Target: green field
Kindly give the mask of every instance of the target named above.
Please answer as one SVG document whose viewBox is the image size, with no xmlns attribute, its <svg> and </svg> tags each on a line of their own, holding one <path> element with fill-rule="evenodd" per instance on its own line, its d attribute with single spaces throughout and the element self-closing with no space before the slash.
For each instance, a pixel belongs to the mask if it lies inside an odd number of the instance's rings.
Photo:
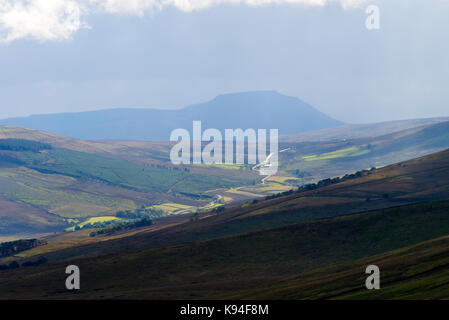
<svg viewBox="0 0 449 320">
<path fill-rule="evenodd" d="M 163 203 L 163 204 L 151 206 L 152 209 L 161 210 L 169 214 L 171 214 L 175 212 L 180 211 L 194 209 L 194 207 L 192 206 L 174 203 Z"/>
<path fill-rule="evenodd" d="M 5 139 L 0 147 L 0 198 L 15 203 L 28 205 L 60 218 L 58 222 L 62 225 L 67 221 L 62 218 L 83 218 L 101 216 L 113 216 L 117 211 L 134 210 L 142 205 L 151 206 L 166 201 L 190 208 L 194 206 L 202 206 L 210 201 L 212 195 L 207 195 L 208 190 L 238 186 L 254 180 L 255 173 L 248 172 L 244 174 L 226 175 L 227 170 L 216 168 L 201 168 L 197 173 L 165 165 L 156 165 L 54 147 L 27 140 Z M 0 234 L 9 230 L 15 230 L 23 225 L 23 232 L 32 232 L 35 227 L 40 230 L 45 228 L 47 218 L 34 217 L 33 228 L 20 217 L 14 216 L 2 219 L 0 211 Z M 37 225 L 42 221 L 42 228 Z M 52 222 L 51 231 L 55 230 Z"/>
<path fill-rule="evenodd" d="M 223 164 L 215 163 L 213 164 L 200 164 L 195 166 L 197 166 L 209 168 L 216 168 L 230 170 L 243 170 L 244 168 L 244 166 L 243 165 L 231 164 Z"/>
<path fill-rule="evenodd" d="M 351 147 L 338 150 L 331 152 L 325 153 L 318 155 L 311 155 L 303 156 L 302 159 L 306 161 L 312 161 L 325 160 L 342 158 L 355 157 L 359 156 L 364 155 L 370 152 L 370 150 L 365 147 L 362 147 L 355 146 Z"/>
<path fill-rule="evenodd" d="M 23 159 L 27 163 L 30 168 L 46 173 L 53 173 L 78 178 L 87 178 L 112 184 L 127 188 L 140 190 L 146 192 L 155 192 L 164 193 L 169 191 L 187 193 L 201 193 L 210 189 L 230 186 L 244 182 L 237 178 L 232 178 L 225 180 L 216 179 L 216 177 L 190 173 L 179 170 L 169 169 L 147 166 L 123 160 L 103 157 L 64 149 L 53 149 L 43 153 L 25 153 Z"/>
<path fill-rule="evenodd" d="M 70 186 L 76 182 L 74 178 L 57 174 L 44 174 L 34 170 L 20 167 L 22 168 L 5 169 L 0 172 L 0 195 L 6 198 L 44 208 L 50 212 L 59 216 L 75 218 L 103 214 L 113 214 L 120 210 L 135 209 L 136 205 L 133 201 L 116 197 L 110 197 L 78 190 L 70 190 Z"/>
<path fill-rule="evenodd" d="M 403 161 L 431 154 L 449 148 L 449 121 L 426 126 L 409 129 L 388 134 L 362 138 L 344 139 L 336 136 L 324 141 L 319 141 L 282 144 L 280 148 L 291 148 L 287 151 L 279 154 L 280 169 L 290 175 L 300 178 L 302 183 L 308 183 L 331 177 L 342 176 L 348 173 L 374 167 L 381 167 Z"/>
</svg>

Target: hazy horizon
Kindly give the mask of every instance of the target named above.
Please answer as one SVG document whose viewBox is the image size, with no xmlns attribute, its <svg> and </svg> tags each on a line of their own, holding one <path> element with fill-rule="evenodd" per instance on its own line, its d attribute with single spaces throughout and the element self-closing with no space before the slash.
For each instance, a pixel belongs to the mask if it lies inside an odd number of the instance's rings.
<svg viewBox="0 0 449 320">
<path fill-rule="evenodd" d="M 97 112 L 113 110 L 133 110 L 137 109 L 148 110 L 170 110 L 175 111 L 184 109 L 193 106 L 209 102 L 213 100 L 217 97 L 221 95 L 229 95 L 243 93 L 254 93 L 259 92 L 274 91 L 282 95 L 285 95 L 280 92 L 273 90 L 259 90 L 255 91 L 251 91 L 231 92 L 218 95 L 212 99 L 191 104 L 180 107 L 170 108 L 146 107 L 147 106 L 117 107 L 96 109 L 96 108 L 84 110 L 76 111 L 51 112 L 45 113 L 32 113 L 27 115 L 14 117 L 0 118 L 0 120 L 5 120 L 19 118 L 25 118 L 35 116 L 49 115 L 68 114 L 86 113 L 93 112 Z M 360 122 L 349 122 L 344 119 L 333 119 L 343 122 L 343 125 L 373 124 L 376 123 L 388 122 L 392 122 L 406 120 L 428 119 L 435 118 L 449 118 L 449 112 L 447 116 L 432 116 L 418 118 L 414 117 L 388 120 Z M 301 100 L 299 97 L 293 97 L 297 98 L 306 103 L 309 102 Z M 321 112 L 320 108 L 313 107 Z"/>
<path fill-rule="evenodd" d="M 449 43 L 444 40 L 449 30 L 447 19 L 449 2 L 409 0 L 386 1 L 340 0 L 327 1 L 299 0 L 297 4 L 262 2 L 227 3 L 191 1 L 158 7 L 158 1 L 84 0 L 36 0 L 32 6 L 26 1 L 0 0 L 0 119 L 40 114 L 75 112 L 120 108 L 180 109 L 189 105 L 208 101 L 221 94 L 251 91 L 271 90 L 301 99 L 333 118 L 350 123 L 368 123 L 406 119 L 449 116 L 449 98 L 446 94 L 449 70 Z M 380 6 L 381 30 L 365 29 L 366 8 L 370 3 Z"/>
</svg>

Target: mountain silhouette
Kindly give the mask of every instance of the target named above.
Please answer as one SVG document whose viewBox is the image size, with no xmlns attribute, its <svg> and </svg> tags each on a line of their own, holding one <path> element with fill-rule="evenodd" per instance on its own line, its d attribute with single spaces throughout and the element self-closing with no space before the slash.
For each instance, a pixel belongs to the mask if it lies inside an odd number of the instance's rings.
<svg viewBox="0 0 449 320">
<path fill-rule="evenodd" d="M 296 98 L 283 95 L 274 91 L 255 91 L 220 95 L 208 102 L 193 105 L 177 110 L 146 109 L 124 108 L 85 112 L 38 115 L 0 120 L 0 125 L 19 126 L 87 140 L 136 140 L 159 141 L 169 140 L 171 131 L 178 128 L 183 128 L 192 131 L 192 120 L 202 120 L 202 129 L 215 128 L 220 130 L 241 128 L 242 129 L 279 129 L 279 134 L 288 134 L 337 127 L 344 124 L 322 113 L 312 106 Z"/>
</svg>

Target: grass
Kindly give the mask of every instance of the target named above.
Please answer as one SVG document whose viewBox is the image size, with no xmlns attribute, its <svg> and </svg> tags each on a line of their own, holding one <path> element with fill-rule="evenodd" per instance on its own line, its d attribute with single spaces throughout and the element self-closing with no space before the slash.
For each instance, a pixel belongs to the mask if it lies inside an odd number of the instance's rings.
<svg viewBox="0 0 449 320">
<path fill-rule="evenodd" d="M 28 172 L 2 160 L 0 175 L 0 197 L 15 202 L 28 205 L 61 217 L 83 218 L 111 214 L 119 210 L 132 210 L 143 203 L 149 205 L 163 201 L 176 202 L 176 198 L 188 198 L 194 202 L 207 194 L 206 190 L 229 189 L 234 200 L 243 200 L 258 196 L 256 190 L 252 191 L 238 188 L 260 181 L 256 173 L 248 170 L 240 170 L 242 166 L 234 165 L 197 166 L 174 168 L 169 162 L 170 143 L 120 142 L 87 142 L 26 129 L 1 127 L 0 136 L 4 138 L 14 138 L 36 140 L 53 145 L 53 149 L 40 152 L 16 152 L 17 160 L 25 162 Z M 291 144 L 288 152 L 280 153 L 280 177 L 271 177 L 268 181 L 281 184 L 288 184 L 289 179 L 302 183 L 314 182 L 323 178 L 342 175 L 354 171 L 401 161 L 447 147 L 447 124 L 441 124 L 440 127 L 414 131 L 411 135 L 404 133 L 371 139 Z M 398 189 L 392 191 L 397 195 L 416 177 L 410 176 L 396 177 L 391 185 L 396 185 Z M 1 218 L 0 230 L 13 229 L 11 221 Z M 264 195 L 282 190 L 264 186 L 260 192 Z M 97 183 L 96 190 L 87 190 L 86 182 L 92 185 Z M 109 193 L 112 186 L 117 189 L 113 194 Z M 364 192 L 363 197 L 371 197 L 368 193 Z M 119 195 L 133 191 L 134 194 Z M 288 175 L 298 177 L 287 179 Z M 15 223 L 14 231 L 20 225 Z M 15 216 L 7 218 L 16 220 Z M 3 151 L 7 156 L 9 151 Z"/>
<path fill-rule="evenodd" d="M 63 149 L 56 148 L 45 152 L 38 153 L 24 152 L 23 160 L 27 162 L 29 167 L 35 170 L 46 173 L 52 173 L 77 178 L 86 178 L 100 181 L 126 188 L 134 189 L 146 192 L 166 193 L 167 192 L 179 192 L 187 194 L 200 194 L 207 190 L 238 185 L 247 182 L 246 176 L 232 176 L 225 179 L 213 174 L 205 175 L 207 174 L 190 173 L 182 170 L 176 170 L 170 166 L 165 168 L 157 167 L 141 164 L 119 159 L 109 158 L 96 155 Z"/>
<path fill-rule="evenodd" d="M 45 208 L 47 211 L 62 217 L 73 218 L 77 218 L 107 214 L 113 214 L 120 210 L 131 210 L 136 208 L 136 204 L 132 200 L 81 191 L 82 190 L 74 190 L 71 186 L 76 183 L 76 179 L 62 175 L 41 173 L 35 170 L 22 167 L 16 168 L 6 168 L 0 172 L 0 194 L 5 198 L 39 207 Z"/>
<path fill-rule="evenodd" d="M 265 181 L 273 182 L 277 182 L 283 184 L 289 183 L 290 182 L 294 183 L 301 180 L 302 179 L 296 178 L 298 177 L 282 176 L 271 176 Z"/>
<path fill-rule="evenodd" d="M 0 152 L 13 153 L 15 163 L 2 161 L 0 173 L 0 197 L 9 201 L 26 204 L 60 218 L 60 224 L 65 225 L 64 218 L 82 218 L 112 215 L 121 210 L 133 210 L 142 204 L 149 205 L 165 200 L 171 201 L 179 199 L 188 204 L 203 205 L 207 190 L 237 186 L 253 181 L 254 174 L 250 173 L 225 175 L 224 172 L 231 171 L 214 168 L 205 168 L 190 171 L 176 168 L 171 165 L 154 165 L 107 157 L 99 155 L 54 147 L 48 150 L 38 151 L 14 150 L 4 150 Z M 30 226 L 18 216 L 4 218 L 0 217 L 0 230 L 10 232 L 27 232 Z M 43 219 L 38 215 L 33 224 L 46 223 L 47 218 Z M 3 127 L 3 133 L 10 130 Z M 166 208 L 171 211 L 178 209 Z"/>
<path fill-rule="evenodd" d="M 319 217 L 313 208 L 317 208 L 321 213 L 324 213 L 323 207 L 328 206 L 334 206 L 334 211 L 338 213 L 341 209 L 336 210 L 338 205 L 347 205 L 343 212 L 348 212 L 350 208 L 349 204 L 351 204 L 355 200 L 350 198 L 336 197 L 301 197 L 301 198 L 288 201 L 282 203 L 278 205 L 274 205 L 260 209 L 256 209 L 252 211 L 247 214 L 240 216 L 239 219 L 243 219 L 247 217 L 254 217 L 260 215 L 270 214 L 274 212 L 280 213 L 289 210 L 305 213 L 309 211 L 311 212 L 311 216 L 313 215 L 318 218 Z"/>
<path fill-rule="evenodd" d="M 276 285 L 229 297 L 235 299 L 355 299 L 359 300 L 368 299 L 422 300 L 437 299 L 449 299 L 449 275 L 446 271 L 449 264 L 449 236 L 442 237 L 385 253 L 332 267 L 323 268 L 282 281 Z M 380 276 L 381 290 L 366 290 L 364 284 L 365 278 L 364 269 L 369 265 L 378 265 L 381 272 Z"/>
<path fill-rule="evenodd" d="M 228 164 L 222 163 L 224 164 L 215 163 L 213 164 L 199 164 L 195 166 L 197 166 L 209 168 L 216 168 L 228 170 L 239 170 L 244 168 L 244 165 L 232 164 Z"/>
<path fill-rule="evenodd" d="M 228 203 L 233 201 L 233 198 L 228 196 L 223 196 L 222 198 L 225 203 Z"/>
<path fill-rule="evenodd" d="M 74 226 L 69 227 L 64 230 L 66 231 L 74 231 L 76 226 L 82 228 L 89 224 L 100 223 L 110 221 L 114 221 L 118 222 L 120 221 L 124 221 L 123 219 L 113 216 L 99 216 L 97 217 L 92 217 L 87 219 L 82 222 L 80 222 L 76 219 L 66 219 L 66 221 L 75 224 Z"/>
<path fill-rule="evenodd" d="M 84 289 L 76 295 L 78 299 L 107 298 L 171 299 L 238 298 L 288 299 L 301 298 L 330 298 L 335 293 L 342 297 L 355 285 L 361 290 L 365 276 L 363 266 L 374 261 L 386 272 L 384 283 L 396 275 L 408 275 L 415 280 L 413 285 L 404 286 L 404 282 L 396 287 L 393 281 L 389 299 L 402 292 L 399 297 L 412 292 L 419 298 L 419 288 L 427 288 L 426 294 L 440 297 L 449 294 L 443 287 L 432 286 L 432 283 L 445 283 L 447 278 L 441 278 L 445 269 L 440 269 L 441 273 L 421 283 L 418 275 L 431 275 L 427 272 L 439 266 L 446 266 L 449 255 L 447 241 L 436 248 L 435 243 L 426 246 L 421 252 L 427 254 L 428 259 L 421 259 L 421 254 L 415 249 L 405 249 L 398 259 L 388 252 L 443 236 L 449 232 L 449 201 L 440 201 L 316 221 L 213 240 L 129 251 L 124 253 L 93 258 L 77 259 L 76 263 L 83 271 Z M 34 268 L 0 272 L 0 298 L 65 298 L 74 297 L 71 293 L 60 290 L 60 279 L 65 280 L 60 271 L 69 261 L 61 261 Z M 390 256 L 397 268 L 392 268 L 382 262 Z M 381 258 L 367 258 L 379 254 L 386 254 Z M 400 276 L 396 276 L 397 280 L 405 279 Z M 143 238 L 135 238 L 140 243 Z M 407 268 L 400 267 L 409 263 Z M 310 277 L 309 272 L 316 272 Z"/>
<path fill-rule="evenodd" d="M 260 185 L 254 186 L 256 187 L 251 187 L 243 188 L 243 190 L 253 192 L 258 192 L 271 194 L 276 193 L 287 191 L 292 189 L 292 187 L 291 186 L 276 184 L 278 183 L 265 183 L 267 184 Z"/>
<path fill-rule="evenodd" d="M 347 148 L 341 149 L 331 152 L 325 153 L 318 155 L 310 155 L 304 156 L 301 158 L 305 161 L 314 161 L 325 160 L 342 158 L 353 157 L 364 155 L 370 152 L 370 150 L 361 146 L 353 146 Z"/>
<path fill-rule="evenodd" d="M 193 209 L 195 207 L 187 205 L 175 203 L 163 203 L 163 204 L 151 206 L 151 208 L 164 211 L 165 212 L 169 213 L 173 213 L 177 211 Z"/>
<path fill-rule="evenodd" d="M 449 201 L 427 201 L 435 198 L 448 197 L 449 151 L 438 154 L 386 167 L 357 178 L 313 190 L 260 202 L 241 208 L 229 209 L 215 215 L 204 215 L 197 222 L 174 223 L 170 226 L 150 228 L 128 235 L 124 234 L 119 238 L 106 237 L 97 242 L 86 243 L 84 239 L 73 239 L 70 248 L 45 253 L 51 262 L 44 266 L 0 272 L 0 297 L 37 298 L 69 298 L 73 296 L 59 288 L 65 277 L 60 271 L 70 260 L 81 267 L 86 285 L 76 298 L 156 298 L 181 299 L 263 297 L 267 299 L 282 298 L 350 298 L 363 293 L 352 291 L 354 285 L 361 287 L 364 275 L 362 265 L 366 262 L 382 260 L 359 260 L 383 254 L 391 255 L 392 251 L 447 235 L 449 231 Z M 432 286 L 432 281 L 440 285 L 446 283 L 446 277 L 437 271 L 446 269 L 449 252 L 439 251 L 425 259 L 417 250 L 408 250 L 409 267 L 389 269 L 388 264 L 382 266 L 389 274 L 392 286 L 389 297 L 408 297 L 422 289 L 429 296 L 444 297 L 443 286 Z M 310 281 L 297 281 L 292 287 L 289 281 L 316 271 L 316 277 L 302 278 Z M 407 262 L 404 254 L 390 262 Z M 351 278 L 351 264 L 356 267 L 352 272 L 359 278 Z M 304 290 L 296 290 L 297 283 L 305 285 Z M 283 293 L 280 284 L 284 285 L 289 289 Z M 422 252 L 433 250 L 431 245 Z M 408 284 L 403 279 L 413 281 Z"/>
<path fill-rule="evenodd" d="M 250 197 L 262 197 L 263 195 L 258 194 L 244 191 L 240 191 L 242 190 L 235 188 L 231 188 L 225 191 L 228 193 L 242 195 Z"/>
<path fill-rule="evenodd" d="M 86 220 L 79 224 L 77 224 L 81 227 L 83 227 L 88 224 L 93 224 L 97 222 L 101 222 L 112 221 L 118 221 L 122 220 L 122 219 L 112 216 L 102 216 L 98 217 L 92 217 Z"/>
</svg>

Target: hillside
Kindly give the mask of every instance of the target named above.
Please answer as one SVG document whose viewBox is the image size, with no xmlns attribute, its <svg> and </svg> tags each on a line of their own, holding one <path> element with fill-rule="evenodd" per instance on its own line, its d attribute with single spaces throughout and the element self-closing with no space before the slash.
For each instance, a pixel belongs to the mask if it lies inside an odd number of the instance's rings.
<svg viewBox="0 0 449 320">
<path fill-rule="evenodd" d="M 129 251 L 113 255 L 104 255 L 48 264 L 41 266 L 0 271 L 0 298 L 31 298 L 74 299 L 73 293 L 60 289 L 65 277 L 62 271 L 68 263 L 74 263 L 82 269 L 83 289 L 75 294 L 77 299 L 169 299 L 254 298 L 272 299 L 279 298 L 329 298 L 337 295 L 354 294 L 353 287 L 360 292 L 359 298 L 370 298 L 369 294 L 362 290 L 365 276 L 363 267 L 375 261 L 385 273 L 384 281 L 391 287 L 384 295 L 404 288 L 403 282 L 413 279 L 414 298 L 439 292 L 448 295 L 448 290 L 428 287 L 432 280 L 443 274 L 441 268 L 447 265 L 447 240 L 442 244 L 406 249 L 361 261 L 347 263 L 354 260 L 398 249 L 447 234 L 449 226 L 449 201 L 444 201 L 382 210 L 299 224 L 281 228 L 207 241 Z M 419 279 L 422 273 L 428 277 L 424 283 Z M 38 261 L 28 256 L 25 261 Z M 391 279 L 395 279 L 399 284 L 399 289 Z M 421 292 L 417 289 L 428 289 Z M 390 298 L 396 296 L 390 293 Z"/>
<path fill-rule="evenodd" d="M 204 206 L 216 205 L 218 197 L 206 191 L 221 188 L 230 188 L 252 183 L 259 180 L 256 173 L 249 170 L 228 170 L 217 168 L 201 168 L 192 170 L 173 166 L 151 158 L 146 161 L 132 161 L 116 156 L 114 148 L 97 148 L 97 154 L 77 151 L 53 146 L 47 142 L 59 141 L 58 145 L 65 145 L 65 141 L 52 136 L 48 139 L 43 139 L 46 143 L 17 138 L 17 134 L 15 138 L 0 139 L 0 201 L 2 205 L 0 209 L 0 236 L 11 236 L 15 234 L 40 233 L 59 231 L 81 224 L 91 218 L 104 221 L 113 219 L 118 211 L 143 209 L 162 215 L 167 215 L 176 212 L 188 212 Z M 67 145 L 74 149 L 86 147 L 91 153 L 97 145 L 69 139 Z M 8 128 L 6 132 L 18 132 Z"/>
<path fill-rule="evenodd" d="M 23 118 L 15 118 L 0 120 L 0 125 L 25 127 L 80 139 L 95 140 L 106 140 L 110 139 L 121 140 L 156 141 L 168 141 L 172 130 L 182 128 L 192 131 L 192 120 L 199 120 L 203 121 L 203 128 L 215 128 L 221 130 L 239 128 L 252 128 L 279 129 L 281 134 L 287 134 L 335 127 L 343 124 L 327 116 L 308 104 L 296 98 L 286 96 L 273 91 L 260 91 L 220 95 L 211 101 L 191 106 L 178 110 L 138 109 L 118 109 L 88 112 L 44 115 L 35 115 Z"/>
<path fill-rule="evenodd" d="M 449 236 L 444 236 L 371 257 L 316 270 L 305 274 L 280 280 L 277 284 L 267 287 L 229 295 L 221 298 L 234 299 L 326 299 L 353 299 L 360 300 L 367 299 L 371 300 L 378 299 L 386 300 L 390 299 L 399 300 L 426 300 L 431 299 L 445 300 L 449 298 L 448 274 L 447 270 L 449 251 Z M 368 291 L 363 286 L 366 276 L 362 271 L 369 265 L 378 265 L 381 269 L 381 290 Z"/>
<path fill-rule="evenodd" d="M 313 190 L 296 193 L 235 208 L 231 208 L 220 213 L 204 213 L 196 224 L 189 221 L 189 216 L 179 218 L 176 223 L 146 228 L 132 233 L 115 236 L 94 238 L 77 244 L 65 236 L 51 239 L 52 245 L 27 252 L 27 258 L 42 254 L 54 261 L 82 256 L 94 256 L 100 253 L 118 253 L 132 249 L 141 249 L 158 246 L 209 240 L 222 237 L 309 222 L 314 220 L 370 211 L 376 211 L 394 207 L 444 199 L 448 199 L 449 177 L 449 150 L 443 152 L 367 172 L 342 182 L 323 186 Z"/>
<path fill-rule="evenodd" d="M 389 288 L 381 294 L 390 297 L 422 297 L 418 292 L 443 297 L 448 293 L 438 287 L 428 287 L 431 280 L 441 278 L 442 266 L 446 265 L 447 238 L 423 244 L 419 243 L 446 236 L 449 229 L 449 150 L 374 170 L 366 171 L 342 181 L 322 183 L 317 187 L 217 213 L 204 213 L 197 222 L 180 217 L 168 223 L 143 228 L 130 232 L 90 238 L 84 231 L 44 238 L 47 245 L 40 246 L 0 260 L 0 265 L 16 261 L 29 264 L 38 261 L 50 261 L 44 265 L 0 271 L 0 298 L 73 298 L 73 294 L 59 289 L 64 280 L 63 268 L 70 262 L 80 266 L 83 276 L 83 290 L 77 293 L 78 299 L 107 298 L 154 298 L 177 299 L 208 298 L 322 298 L 347 297 L 370 298 L 369 294 L 360 290 L 365 275 L 360 265 L 374 261 L 385 271 L 385 285 Z M 297 287 L 305 289 L 300 292 L 295 291 Z M 327 277 L 319 277 L 325 271 Z"/>
<path fill-rule="evenodd" d="M 108 219 L 120 210 L 134 210 L 142 206 L 165 210 L 169 214 L 176 211 L 185 213 L 210 204 L 212 200 L 223 199 L 219 205 L 241 202 L 289 190 L 296 185 L 306 184 L 330 177 L 340 176 L 371 167 L 379 167 L 434 152 L 449 147 L 449 121 L 409 129 L 377 137 L 340 141 L 314 142 L 280 145 L 288 150 L 280 154 L 280 170 L 276 176 L 267 180 L 265 184 L 259 184 L 261 177 L 248 166 L 174 166 L 169 161 L 170 144 L 165 142 L 113 141 L 96 141 L 80 140 L 40 131 L 16 127 L 0 127 L 0 141 L 19 139 L 50 145 L 50 150 L 0 150 L 0 198 L 4 204 L 0 212 L 0 236 L 10 236 L 15 234 L 55 232 L 74 225 L 66 221 L 77 221 L 78 225 L 93 217 Z M 375 197 L 367 195 L 363 198 L 345 200 L 330 198 L 335 213 L 360 209 L 356 202 Z M 328 209 L 317 206 L 307 210 L 325 216 Z M 381 201 L 372 201 L 363 208 L 379 208 Z M 271 219 L 266 219 L 263 224 L 270 227 Z"/>
<path fill-rule="evenodd" d="M 281 169 L 288 174 L 298 177 L 304 183 L 313 182 L 330 177 L 340 176 L 352 171 L 356 171 L 374 167 L 380 167 L 430 154 L 449 148 L 449 121 L 443 121 L 432 124 L 420 126 L 383 135 L 365 138 L 295 143 L 283 143 L 281 148 L 289 148 L 286 152 L 280 154 Z"/>
<path fill-rule="evenodd" d="M 334 128 L 318 130 L 310 132 L 306 132 L 284 135 L 280 136 L 280 141 L 286 143 L 314 142 L 321 141 L 357 139 L 381 136 L 418 127 L 426 126 L 442 122 L 449 121 L 448 117 L 442 118 L 430 118 L 392 121 L 364 124 L 350 124 L 341 126 Z"/>
</svg>

